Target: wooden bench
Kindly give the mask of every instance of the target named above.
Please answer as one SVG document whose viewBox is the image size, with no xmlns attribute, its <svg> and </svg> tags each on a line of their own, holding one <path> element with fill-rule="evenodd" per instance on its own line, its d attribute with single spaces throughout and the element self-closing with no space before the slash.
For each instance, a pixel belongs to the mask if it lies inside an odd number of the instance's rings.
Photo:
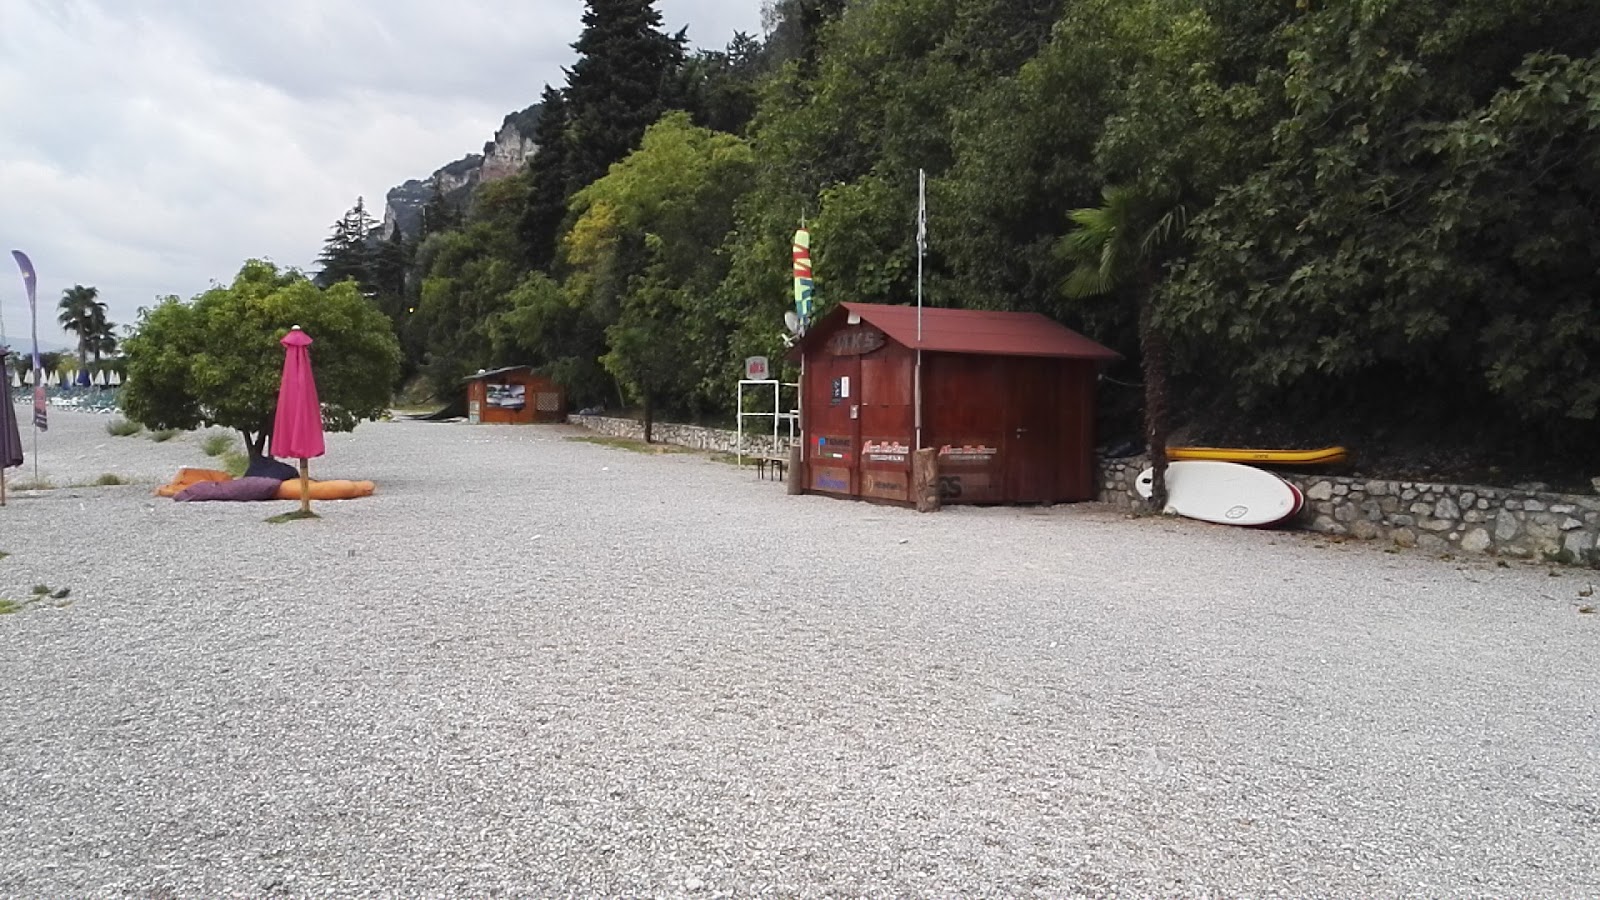
<svg viewBox="0 0 1600 900">
<path fill-rule="evenodd" d="M 787 458 L 769 457 L 755 457 L 755 463 L 759 478 L 764 479 L 770 467 L 776 480 L 784 480 L 788 463 Z"/>
</svg>

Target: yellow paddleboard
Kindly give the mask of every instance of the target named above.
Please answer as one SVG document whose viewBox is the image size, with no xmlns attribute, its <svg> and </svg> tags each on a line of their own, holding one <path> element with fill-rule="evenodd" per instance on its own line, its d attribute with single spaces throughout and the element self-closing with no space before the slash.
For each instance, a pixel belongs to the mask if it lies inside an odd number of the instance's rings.
<svg viewBox="0 0 1600 900">
<path fill-rule="evenodd" d="M 1347 448 L 1335 446 L 1311 450 L 1274 450 L 1198 447 L 1167 447 L 1167 455 L 1170 460 L 1213 460 L 1246 463 L 1258 463 L 1288 465 L 1325 465 L 1343 463 L 1349 458 Z"/>
</svg>

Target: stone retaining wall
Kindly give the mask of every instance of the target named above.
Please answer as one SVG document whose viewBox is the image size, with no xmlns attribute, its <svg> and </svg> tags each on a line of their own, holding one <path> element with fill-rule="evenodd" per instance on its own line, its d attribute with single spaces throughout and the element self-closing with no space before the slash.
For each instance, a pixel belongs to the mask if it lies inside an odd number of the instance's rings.
<svg viewBox="0 0 1600 900">
<path fill-rule="evenodd" d="M 1391 541 L 1396 545 L 1434 551 L 1462 551 L 1600 567 L 1600 496 L 1556 494 L 1542 491 L 1285 473 L 1276 473 L 1303 489 L 1307 501 L 1296 525 L 1317 532 Z M 1132 490 L 1133 481 L 1148 462 L 1140 457 L 1102 461 L 1101 500 L 1125 509 L 1142 502 Z"/>
<path fill-rule="evenodd" d="M 1600 567 L 1600 496 L 1559 494 L 1501 488 L 1279 473 L 1304 491 L 1307 505 L 1295 525 L 1317 532 L 1382 540 L 1431 551 L 1462 551 Z M 1132 509 L 1143 502 L 1131 488 L 1138 473 L 1149 463 L 1142 457 L 1099 460 L 1100 486 L 1098 500 L 1123 509 Z M 708 451 L 735 453 L 736 433 L 728 430 L 657 422 L 653 433 L 657 441 Z M 571 415 L 569 421 L 605 435 L 642 439 L 641 423 L 611 417 Z M 745 435 L 745 455 L 787 455 L 787 438 L 774 449 L 771 435 Z"/>
<path fill-rule="evenodd" d="M 735 431 L 682 424 L 655 422 L 652 429 L 654 441 L 706 451 L 732 454 L 737 452 L 738 436 Z M 572 414 L 568 416 L 568 421 L 604 435 L 643 440 L 643 424 L 635 420 L 601 416 Z M 747 432 L 744 436 L 742 453 L 747 456 L 787 457 L 789 443 L 786 436 L 780 437 L 776 447 L 771 434 L 752 434 Z"/>
</svg>

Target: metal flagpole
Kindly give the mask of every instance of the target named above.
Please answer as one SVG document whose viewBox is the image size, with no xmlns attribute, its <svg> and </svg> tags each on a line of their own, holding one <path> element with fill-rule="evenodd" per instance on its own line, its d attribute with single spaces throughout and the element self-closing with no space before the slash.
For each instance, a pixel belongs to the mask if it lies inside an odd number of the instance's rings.
<svg viewBox="0 0 1600 900">
<path fill-rule="evenodd" d="M 923 294 L 923 259 L 927 240 L 926 223 L 926 179 L 924 170 L 918 169 L 918 198 L 916 243 L 917 247 L 917 344 L 914 384 L 915 450 L 923 449 L 922 380 L 922 345 L 923 337 L 922 316 Z"/>
</svg>

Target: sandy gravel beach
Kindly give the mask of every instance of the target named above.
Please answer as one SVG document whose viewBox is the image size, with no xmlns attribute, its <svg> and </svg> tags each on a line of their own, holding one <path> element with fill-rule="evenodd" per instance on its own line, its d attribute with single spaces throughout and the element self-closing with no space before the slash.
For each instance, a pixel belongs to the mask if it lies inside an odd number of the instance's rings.
<svg viewBox="0 0 1600 900">
<path fill-rule="evenodd" d="M 1093 504 L 1042 509 L 951 509 L 936 515 L 783 493 L 783 486 L 696 454 L 647 455 L 570 440 L 576 428 L 390 422 L 331 437 L 316 477 L 375 479 L 376 497 L 318 505 L 320 521 L 267 524 L 294 503 L 178 504 L 149 494 L 181 465 L 213 465 L 192 435 L 164 444 L 106 435 L 105 416 L 60 411 L 41 445 L 40 474 L 60 487 L 15 496 L 0 518 L 0 598 L 25 599 L 35 584 L 71 593 L 0 617 L 0 896 L 1594 896 L 1600 893 L 1600 614 L 1583 614 L 1598 572 L 1390 551 L 1373 544 L 1127 516 Z M 147 483 L 81 488 L 108 471 Z"/>
</svg>

